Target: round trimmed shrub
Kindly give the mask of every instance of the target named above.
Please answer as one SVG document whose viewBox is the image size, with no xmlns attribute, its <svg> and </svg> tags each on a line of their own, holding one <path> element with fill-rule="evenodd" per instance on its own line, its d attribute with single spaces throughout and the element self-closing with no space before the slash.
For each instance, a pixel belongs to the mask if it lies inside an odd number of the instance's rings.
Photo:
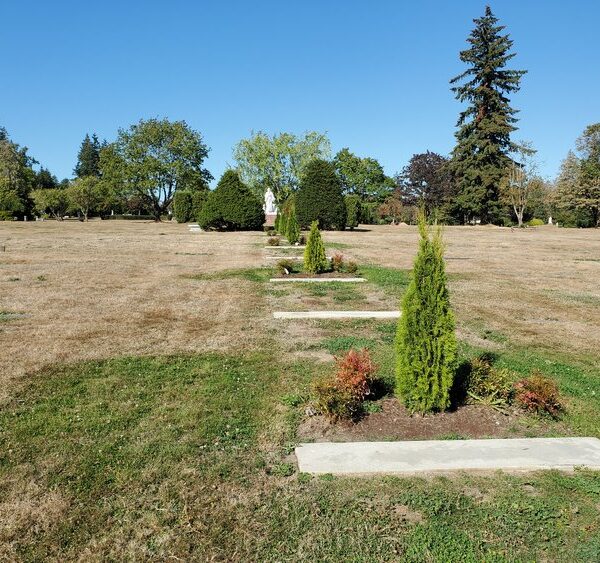
<svg viewBox="0 0 600 563">
<path fill-rule="evenodd" d="M 323 160 L 315 159 L 306 166 L 299 188 L 295 196 L 296 210 L 296 217 L 301 228 L 308 228 L 314 221 L 318 221 L 319 228 L 326 230 L 336 229 L 345 230 L 347 212 L 341 183 L 332 164 Z"/>
<path fill-rule="evenodd" d="M 222 176 L 215 190 L 210 193 L 200 212 L 199 221 L 200 226 L 205 229 L 228 230 L 261 230 L 265 221 L 265 217 L 261 202 L 240 179 L 238 173 L 233 170 L 228 170 Z"/>
</svg>

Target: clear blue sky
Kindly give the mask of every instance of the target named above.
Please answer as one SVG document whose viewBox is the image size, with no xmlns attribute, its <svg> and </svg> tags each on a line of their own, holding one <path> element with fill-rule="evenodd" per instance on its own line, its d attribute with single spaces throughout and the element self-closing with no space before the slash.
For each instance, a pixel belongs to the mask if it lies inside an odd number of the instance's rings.
<svg viewBox="0 0 600 563">
<path fill-rule="evenodd" d="M 231 161 L 232 146 L 252 130 L 301 132 L 308 130 L 328 131 L 334 152 L 347 145 L 356 154 L 378 158 L 389 175 L 401 169 L 412 154 L 428 149 L 447 154 L 454 144 L 454 127 L 460 107 L 449 90 L 448 80 L 463 69 L 457 57 L 473 25 L 472 18 L 482 15 L 486 2 L 471 0 L 417 2 L 329 0 L 253 2 L 114 1 L 94 2 L 4 0 L 0 5 L 2 28 L 0 120 L 15 141 L 29 147 L 30 153 L 60 178 L 71 176 L 79 145 L 86 132 L 97 132 L 100 138 L 114 139 L 117 129 L 151 116 L 185 120 L 202 133 L 211 151 L 206 165 L 217 178 Z M 562 0 L 529 1 L 501 0 L 490 4 L 515 41 L 514 67 L 530 70 L 512 104 L 521 111 L 518 138 L 531 140 L 537 149 L 542 171 L 551 177 L 585 125 L 600 121 L 600 1 Z"/>
</svg>

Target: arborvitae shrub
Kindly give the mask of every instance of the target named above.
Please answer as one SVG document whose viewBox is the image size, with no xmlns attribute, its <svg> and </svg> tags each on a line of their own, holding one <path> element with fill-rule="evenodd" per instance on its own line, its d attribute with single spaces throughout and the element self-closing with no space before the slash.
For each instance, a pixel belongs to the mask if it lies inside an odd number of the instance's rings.
<svg viewBox="0 0 600 563">
<path fill-rule="evenodd" d="M 444 249 L 440 227 L 432 235 L 422 212 L 419 218 L 419 230 L 421 238 L 410 282 L 402 302 L 402 315 L 399 321 L 396 340 L 397 361 L 396 370 L 396 392 L 411 412 L 426 412 L 446 409 L 450 403 L 450 393 L 457 364 L 456 353 L 455 320 L 450 307 L 443 253 Z"/>
<path fill-rule="evenodd" d="M 206 188 L 204 189 L 198 189 L 191 191 L 191 197 L 192 207 L 190 219 L 194 221 L 198 221 L 201 213 L 202 208 L 206 202 L 210 193 L 210 189 Z"/>
<path fill-rule="evenodd" d="M 178 223 L 185 223 L 192 219 L 192 192 L 185 190 L 177 190 L 174 195 L 172 204 L 173 214 L 174 217 Z"/>
<path fill-rule="evenodd" d="M 215 190 L 210 193 L 206 202 L 202 207 L 199 220 L 200 226 L 206 229 L 229 230 L 261 230 L 265 219 L 264 212 L 260 201 L 239 178 L 237 172 L 228 169 L 222 176 Z"/>
<path fill-rule="evenodd" d="M 314 221 L 318 221 L 320 228 L 327 230 L 334 229 L 345 230 L 347 212 L 341 183 L 335 172 L 333 165 L 327 161 L 316 159 L 309 163 L 306 167 L 298 190 L 295 195 L 296 215 L 301 228 L 306 228 Z"/>
<path fill-rule="evenodd" d="M 313 221 L 304 253 L 304 268 L 306 272 L 315 274 L 325 272 L 329 265 L 325 253 L 325 249 L 319 229 L 317 221 Z"/>
<path fill-rule="evenodd" d="M 347 215 L 346 226 L 352 230 L 358 226 L 361 218 L 361 204 L 360 197 L 356 195 L 349 195 L 345 197 L 345 202 L 347 211 Z"/>
<path fill-rule="evenodd" d="M 274 226 L 273 227 L 275 231 L 279 233 L 280 232 L 279 228 L 280 218 L 280 213 L 278 209 L 276 215 L 274 222 Z"/>
<path fill-rule="evenodd" d="M 295 206 L 292 205 L 289 214 L 287 222 L 287 227 L 285 235 L 289 243 L 293 245 L 297 243 L 299 239 L 300 235 L 300 228 L 296 216 L 295 210 Z"/>
</svg>

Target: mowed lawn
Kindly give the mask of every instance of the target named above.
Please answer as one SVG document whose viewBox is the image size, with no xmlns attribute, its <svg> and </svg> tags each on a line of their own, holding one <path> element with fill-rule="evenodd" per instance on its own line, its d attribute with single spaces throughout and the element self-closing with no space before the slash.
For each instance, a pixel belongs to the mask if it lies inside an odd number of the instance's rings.
<svg viewBox="0 0 600 563">
<path fill-rule="evenodd" d="M 279 322 L 270 317 L 274 309 L 396 307 L 407 282 L 417 238 L 414 228 L 370 227 L 367 232 L 324 233 L 329 247 L 357 260 L 368 283 L 350 287 L 338 283 L 326 288 L 270 286 L 265 256 L 278 252 L 263 249 L 266 236 L 258 233 L 193 235 L 183 225 L 107 222 L 0 225 L 0 318 L 1 379 L 0 442 L 0 559 L 17 560 L 384 561 L 598 560 L 600 556 L 600 474 L 594 472 L 431 476 L 419 478 L 343 478 L 297 474 L 292 454 L 313 378 L 332 369 L 332 355 L 353 346 L 370 347 L 385 379 L 392 381 L 394 323 L 371 321 Z M 484 350 L 495 353 L 497 363 L 526 375 L 534 367 L 557 379 L 568 409 L 549 434 L 600 436 L 600 371 L 597 348 L 600 337 L 600 236 L 596 230 L 447 228 L 449 283 L 457 316 L 462 355 L 466 358 Z M 549 422 L 528 418 L 532 436 Z"/>
</svg>

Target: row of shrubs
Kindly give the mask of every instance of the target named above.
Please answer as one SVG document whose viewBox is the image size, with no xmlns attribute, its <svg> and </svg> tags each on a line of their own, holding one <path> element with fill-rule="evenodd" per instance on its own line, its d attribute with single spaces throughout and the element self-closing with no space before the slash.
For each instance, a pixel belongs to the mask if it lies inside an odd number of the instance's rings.
<svg viewBox="0 0 600 563">
<path fill-rule="evenodd" d="M 352 229 L 358 226 L 361 216 L 360 199 L 356 196 L 343 196 L 341 183 L 331 163 L 317 159 L 310 163 L 307 167 L 298 191 L 281 205 L 281 209 L 277 216 L 275 228 L 293 244 L 299 239 L 301 228 L 307 228 L 316 220 L 322 229 L 333 229 L 344 230 L 347 226 Z M 173 214 L 176 220 L 181 223 L 197 220 L 201 228 L 223 230 L 260 230 L 265 222 L 265 217 L 261 200 L 241 180 L 237 172 L 229 169 L 222 176 L 215 190 L 201 189 L 192 191 L 184 190 L 176 192 L 173 201 Z"/>
<path fill-rule="evenodd" d="M 456 384 L 461 387 L 453 394 L 459 402 L 480 403 L 502 410 L 512 405 L 517 406 L 529 412 L 541 415 L 549 415 L 554 418 L 558 417 L 564 408 L 556 382 L 535 369 L 528 377 L 520 378 L 514 373 L 506 369 L 495 368 L 487 356 L 481 356 L 470 361 L 465 378 Z M 335 358 L 336 368 L 333 374 L 317 380 L 313 383 L 312 392 L 316 409 L 334 421 L 342 419 L 355 420 L 361 417 L 364 412 L 364 402 L 369 399 L 376 399 L 386 388 L 385 382 L 377 375 L 377 366 L 372 360 L 368 349 L 351 350 L 342 356 Z"/>
</svg>

